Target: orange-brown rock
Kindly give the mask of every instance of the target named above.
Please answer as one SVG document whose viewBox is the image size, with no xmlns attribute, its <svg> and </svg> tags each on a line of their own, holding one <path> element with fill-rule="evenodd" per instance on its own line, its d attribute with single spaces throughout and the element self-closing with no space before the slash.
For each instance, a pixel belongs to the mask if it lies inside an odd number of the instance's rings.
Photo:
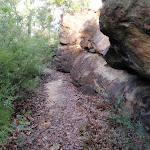
<svg viewBox="0 0 150 150">
<path fill-rule="evenodd" d="M 140 74 L 140 75 L 150 79 L 150 0 L 107 0 L 102 10 L 100 17 L 100 21 L 101 31 L 110 38 L 111 46 L 108 52 L 105 53 L 105 58 L 109 65 L 115 68 L 123 68 L 127 69 L 129 68 Z"/>
<path fill-rule="evenodd" d="M 70 14 L 66 13 L 62 15 L 61 26 L 60 24 L 59 35 L 59 40 L 60 44 L 65 45 L 73 45 L 80 46 L 88 51 L 99 53 L 103 54 L 104 50 L 110 45 L 109 40 L 109 38 L 99 31 L 99 20 L 100 10 L 96 12 L 95 12 L 91 10 L 86 10 L 84 11 L 79 12 L 81 13 Z"/>
</svg>

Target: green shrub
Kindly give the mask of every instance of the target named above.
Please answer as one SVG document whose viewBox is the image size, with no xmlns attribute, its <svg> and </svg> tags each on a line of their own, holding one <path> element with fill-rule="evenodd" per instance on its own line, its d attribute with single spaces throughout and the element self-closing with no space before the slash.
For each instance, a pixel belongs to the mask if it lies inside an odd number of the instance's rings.
<svg viewBox="0 0 150 150">
<path fill-rule="evenodd" d="M 54 33 L 53 37 L 49 37 L 42 35 L 35 34 L 31 36 L 27 32 L 28 25 L 29 20 L 27 19 L 32 19 L 31 10 L 28 9 L 30 13 L 26 17 L 21 14 L 17 11 L 17 6 L 19 1 L 0 0 L 0 144 L 6 143 L 6 138 L 10 130 L 10 124 L 11 116 L 14 110 L 13 105 L 14 100 L 18 100 L 17 102 L 19 103 L 19 99 L 23 99 L 27 92 L 30 91 L 35 90 L 36 87 L 40 78 L 40 76 L 44 68 L 51 59 L 53 54 L 51 50 L 56 49 L 57 43 L 50 44 L 50 39 L 56 37 Z"/>
<path fill-rule="evenodd" d="M 8 108 L 3 106 L 2 107 L 2 103 L 0 103 L 1 107 L 0 105 L 0 144 L 2 144 L 6 142 L 6 138 L 8 135 L 9 130 L 10 132 L 10 119 L 12 111 Z"/>
<path fill-rule="evenodd" d="M 10 118 L 12 111 L 11 112 L 12 106 L 13 108 L 12 103 L 15 99 L 19 98 L 24 97 L 24 95 L 27 91 L 31 91 L 35 89 L 40 78 L 40 76 L 47 62 L 51 60 L 53 54 L 51 51 L 52 46 L 48 45 L 49 39 L 46 37 L 37 35 L 33 37 L 31 37 L 27 35 L 20 35 L 20 37 L 16 39 L 11 39 L 11 42 L 9 42 L 9 47 L 5 42 L 0 48 L 0 101 L 0 123 L 1 121 L 0 128 L 0 144 L 9 131 L 9 124 Z"/>
</svg>

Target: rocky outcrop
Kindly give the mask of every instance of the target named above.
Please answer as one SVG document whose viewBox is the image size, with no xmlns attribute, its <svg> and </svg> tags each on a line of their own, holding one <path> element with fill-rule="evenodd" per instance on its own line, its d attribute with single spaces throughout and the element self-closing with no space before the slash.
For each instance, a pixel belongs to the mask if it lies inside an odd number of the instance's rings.
<svg viewBox="0 0 150 150">
<path fill-rule="evenodd" d="M 107 0 L 102 10 L 100 17 L 100 21 L 101 31 L 110 38 L 111 46 L 108 52 L 105 53 L 105 59 L 108 63 L 111 66 L 115 68 L 124 68 L 128 69 L 129 68 L 133 70 L 143 76 L 150 79 L 150 24 L 150 1 L 148 0 L 141 1 L 141 0 Z"/>
<path fill-rule="evenodd" d="M 91 10 L 86 10 L 79 13 L 71 14 L 66 13 L 62 15 L 62 19 L 61 24 L 59 31 L 59 38 L 60 46 L 59 44 L 58 48 L 62 47 L 62 45 L 66 45 L 68 46 L 72 45 L 81 46 L 83 50 L 84 49 L 91 52 L 96 53 L 103 54 L 104 50 L 110 45 L 109 40 L 109 38 L 99 31 L 99 20 L 100 10 L 99 10 L 96 12 L 95 12 Z"/>
<path fill-rule="evenodd" d="M 98 21 L 99 16 L 99 12 L 86 11 L 79 14 L 63 14 L 59 34 L 59 45 L 56 51 L 55 56 L 55 63 L 57 70 L 70 73 L 72 78 L 72 82 L 84 93 L 89 94 L 93 94 L 98 93 L 105 98 L 109 99 L 115 103 L 118 100 L 115 98 L 116 92 L 123 96 L 122 102 L 124 102 L 126 110 L 131 114 L 135 114 L 136 111 L 140 111 L 145 125 L 150 132 L 150 81 L 142 81 L 135 75 L 130 74 L 125 71 L 121 70 L 117 70 L 110 67 L 102 56 L 109 52 L 109 47 L 110 45 L 108 37 L 104 36 L 99 30 Z M 78 26 L 77 23 L 79 24 L 80 21 L 81 25 Z"/>
</svg>

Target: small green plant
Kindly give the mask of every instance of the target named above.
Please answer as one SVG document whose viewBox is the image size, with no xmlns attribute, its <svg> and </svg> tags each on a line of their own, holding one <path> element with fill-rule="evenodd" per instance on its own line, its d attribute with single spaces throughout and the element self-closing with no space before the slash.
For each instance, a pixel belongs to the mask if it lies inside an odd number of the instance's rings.
<svg viewBox="0 0 150 150">
<path fill-rule="evenodd" d="M 15 144 L 20 147 L 20 145 L 21 147 L 23 143 L 26 138 L 26 136 L 25 132 L 26 132 L 31 129 L 29 128 L 30 124 L 30 123 L 27 119 L 27 118 L 21 115 L 17 115 L 17 117 L 13 122 L 11 125 L 11 130 L 12 128 L 13 133 L 12 137 L 13 143 L 17 143 Z"/>
<path fill-rule="evenodd" d="M 32 110 L 27 110 L 26 114 L 29 115 L 32 113 Z"/>
<path fill-rule="evenodd" d="M 2 144 L 6 142 L 6 137 L 7 137 L 9 132 L 11 131 L 10 124 L 11 110 L 9 108 L 0 106 L 0 144 Z"/>
<path fill-rule="evenodd" d="M 1 128 L 0 137 L 1 141 L 0 146 L 3 146 L 1 147 L 6 148 L 7 146 L 7 144 L 12 143 L 18 146 L 18 147 L 22 146 L 23 143 L 26 138 L 26 136 L 25 132 L 26 132 L 31 129 L 29 127 L 30 125 L 30 121 L 29 123 L 27 119 L 25 119 L 27 118 L 20 115 L 17 115 L 17 118 L 15 119 L 14 120 L 11 124 L 10 126 L 10 119 L 9 121 L 11 114 L 12 113 L 8 113 L 6 110 L 5 112 L 5 120 L 3 119 L 1 123 Z M 2 114 L 1 111 L 0 114 Z M 9 115 L 9 116 L 6 115 L 10 114 Z"/>
<path fill-rule="evenodd" d="M 135 150 L 149 150 L 150 148 L 150 141 L 144 129 L 144 127 L 140 119 L 139 115 L 137 115 L 133 117 L 128 114 L 125 109 L 123 101 L 124 101 L 123 97 L 116 93 L 115 98 L 116 96 L 116 105 L 113 106 L 110 101 L 105 101 L 97 100 L 99 101 L 91 100 L 90 103 L 83 102 L 80 106 L 84 111 L 86 114 L 86 118 L 84 123 L 79 128 L 82 144 L 83 149 L 88 150 L 110 149 Z M 101 116 L 104 113 L 105 114 L 107 115 Z"/>
<path fill-rule="evenodd" d="M 129 115 L 126 110 L 123 103 L 123 97 L 116 93 L 115 98 L 116 96 L 117 103 L 111 111 L 111 113 L 107 116 L 107 120 L 110 126 L 114 128 L 112 134 L 112 138 L 110 141 L 113 145 L 115 147 L 128 150 L 129 149 L 139 150 L 143 149 L 147 149 L 148 150 L 150 148 L 150 144 L 147 133 L 145 132 L 144 127 L 141 121 L 140 120 L 139 116 L 137 115 L 138 117 L 134 117 L 134 118 Z"/>
</svg>

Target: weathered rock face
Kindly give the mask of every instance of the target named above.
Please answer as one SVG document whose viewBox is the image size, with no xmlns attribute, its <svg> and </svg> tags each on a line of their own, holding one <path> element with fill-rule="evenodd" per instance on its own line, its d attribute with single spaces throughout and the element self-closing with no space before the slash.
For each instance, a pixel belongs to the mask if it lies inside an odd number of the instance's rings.
<svg viewBox="0 0 150 150">
<path fill-rule="evenodd" d="M 89 94 L 93 94 L 98 93 L 102 96 L 107 99 L 108 98 L 116 103 L 115 94 L 118 93 L 123 96 L 123 101 L 125 105 L 128 112 L 134 114 L 137 110 L 141 111 L 141 115 L 144 123 L 148 131 L 150 131 L 150 81 L 142 81 L 137 78 L 137 76 L 129 74 L 125 71 L 121 70 L 117 70 L 110 67 L 102 56 L 109 52 L 108 50 L 110 45 L 108 38 L 98 31 L 99 30 L 97 22 L 96 16 L 99 17 L 97 13 L 89 11 L 90 12 L 86 11 L 81 13 L 81 15 L 75 14 L 73 15 L 65 14 L 62 16 L 62 20 L 59 32 L 59 45 L 56 51 L 55 59 L 55 63 L 57 70 L 67 72 L 71 74 L 73 84 L 74 84 L 84 93 Z M 82 24 L 80 27 L 72 22 L 78 23 L 79 17 Z M 116 62 L 121 60 L 117 57 Z M 90 15 L 93 14 L 92 18 Z"/>
<path fill-rule="evenodd" d="M 86 10 L 79 13 L 71 14 L 66 13 L 62 15 L 61 25 L 59 31 L 59 41 L 61 45 L 59 46 L 66 45 L 75 45 L 80 47 L 80 46 L 88 51 L 99 53 L 103 54 L 104 50 L 110 45 L 109 40 L 109 38 L 99 31 L 99 19 L 100 11 L 95 12 L 91 10 Z"/>
<path fill-rule="evenodd" d="M 100 21 L 101 31 L 110 38 L 111 46 L 111 47 L 108 52 L 105 53 L 105 59 L 108 63 L 111 66 L 115 68 L 130 68 L 137 72 L 141 75 L 145 77 L 150 79 L 150 0 L 116 0 L 107 0 L 102 10 L 100 17 Z"/>
</svg>

